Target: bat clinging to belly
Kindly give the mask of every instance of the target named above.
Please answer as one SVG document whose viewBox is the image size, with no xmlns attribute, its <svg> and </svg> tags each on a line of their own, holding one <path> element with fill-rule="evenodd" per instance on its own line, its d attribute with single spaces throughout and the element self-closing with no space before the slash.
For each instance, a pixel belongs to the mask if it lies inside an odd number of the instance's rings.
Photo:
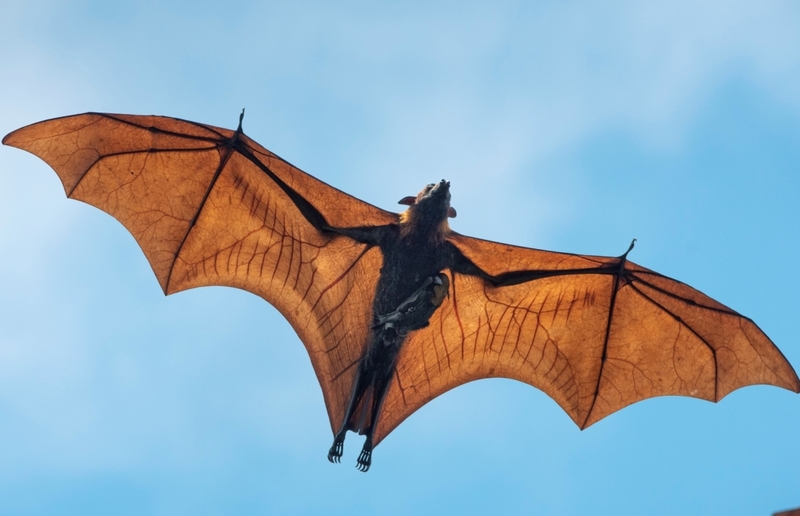
<svg viewBox="0 0 800 516">
<path fill-rule="evenodd" d="M 239 287 L 263 297 L 286 317 L 306 347 L 322 390 L 335 439 L 327 457 L 334 463 L 340 459 L 347 430 L 367 436 L 356 464 L 363 472 L 370 468 L 373 448 L 415 410 L 451 388 L 479 378 L 502 377 L 523 381 L 544 391 L 560 405 L 581 429 L 638 400 L 661 395 L 682 395 L 717 401 L 738 387 L 765 383 L 800 392 L 800 380 L 779 350 L 752 321 L 688 286 L 628 261 L 628 252 L 618 257 L 599 257 L 542 251 L 471 238 L 450 230 L 447 220 L 454 215 L 447 180 L 428 185 L 416 196 L 400 200 L 409 208 L 401 214 L 384 211 L 348 195 L 302 172 L 244 135 L 240 126 L 234 131 L 171 118 L 90 113 L 40 122 L 8 134 L 2 142 L 36 154 L 56 170 L 69 197 L 92 204 L 117 218 L 137 239 L 166 295 L 206 284 Z"/>
</svg>

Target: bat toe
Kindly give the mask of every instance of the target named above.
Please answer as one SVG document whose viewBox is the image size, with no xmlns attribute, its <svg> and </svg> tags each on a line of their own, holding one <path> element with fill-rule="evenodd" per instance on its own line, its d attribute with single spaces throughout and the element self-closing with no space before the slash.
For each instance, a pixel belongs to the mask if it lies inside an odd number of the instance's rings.
<svg viewBox="0 0 800 516">
<path fill-rule="evenodd" d="M 340 463 L 340 460 L 343 453 L 343 443 L 344 439 L 343 436 L 337 436 L 334 440 L 333 444 L 330 449 L 327 456 L 329 461 L 332 463 Z"/>
</svg>

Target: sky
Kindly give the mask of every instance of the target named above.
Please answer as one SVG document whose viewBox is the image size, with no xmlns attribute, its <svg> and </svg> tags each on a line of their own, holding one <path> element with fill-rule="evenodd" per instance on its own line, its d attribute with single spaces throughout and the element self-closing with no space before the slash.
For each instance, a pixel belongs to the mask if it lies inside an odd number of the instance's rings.
<svg viewBox="0 0 800 516">
<path fill-rule="evenodd" d="M 630 260 L 688 283 L 756 321 L 796 367 L 800 366 L 800 271 L 793 266 L 800 252 L 800 8 L 796 2 L 459 2 L 249 2 L 0 0 L 0 135 L 39 120 L 88 111 L 167 115 L 232 128 L 245 107 L 244 132 L 310 174 L 381 208 L 398 211 L 397 200 L 440 178 L 449 178 L 457 217 L 450 225 L 461 233 L 525 246 L 588 254 L 619 255 L 637 238 Z M 0 147 L 0 514 L 66 514 L 411 514 L 765 514 L 800 506 L 800 395 L 762 385 L 738 390 L 716 404 L 677 396 L 645 400 L 581 431 L 546 394 L 513 380 L 481 380 L 448 392 L 417 411 L 376 448 L 368 474 L 354 469 L 361 439 L 350 434 L 339 466 L 325 459 L 332 437 L 321 394 L 305 350 L 285 320 L 264 300 L 240 290 L 207 287 L 164 297 L 139 247 L 121 225 L 95 208 L 66 199 L 58 178 L 42 161 L 17 149 Z"/>
</svg>

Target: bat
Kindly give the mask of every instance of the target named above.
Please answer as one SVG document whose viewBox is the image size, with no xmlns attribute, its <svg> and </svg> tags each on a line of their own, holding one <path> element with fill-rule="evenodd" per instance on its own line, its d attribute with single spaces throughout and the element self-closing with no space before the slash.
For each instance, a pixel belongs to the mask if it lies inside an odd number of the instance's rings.
<svg viewBox="0 0 800 516">
<path fill-rule="evenodd" d="M 455 217 L 448 181 L 443 180 L 399 201 L 408 208 L 399 214 L 377 208 L 325 184 L 260 146 L 242 132 L 243 110 L 236 131 L 168 117 L 89 113 L 39 122 L 8 134 L 2 142 L 38 155 L 58 173 L 68 197 L 94 205 L 119 220 L 138 241 L 166 295 L 207 284 L 237 287 L 261 296 L 284 315 L 306 347 L 323 394 L 334 437 L 327 459 L 339 463 L 347 431 L 366 435 L 356 466 L 363 471 L 370 469 L 373 449 L 399 424 L 428 401 L 457 386 L 480 378 L 505 377 L 528 383 L 552 397 L 581 429 L 632 403 L 655 396 L 682 395 L 716 402 L 739 387 L 765 383 L 800 393 L 800 381 L 792 367 L 770 339 L 750 320 L 689 286 L 629 261 L 629 249 L 619 257 L 567 254 L 514 246 L 465 236 L 450 229 L 447 218 Z"/>
</svg>

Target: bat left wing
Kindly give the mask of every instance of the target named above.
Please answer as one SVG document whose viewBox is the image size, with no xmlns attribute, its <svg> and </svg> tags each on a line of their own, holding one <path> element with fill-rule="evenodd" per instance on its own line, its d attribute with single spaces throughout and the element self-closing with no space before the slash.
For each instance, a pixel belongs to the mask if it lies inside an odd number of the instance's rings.
<svg viewBox="0 0 800 516">
<path fill-rule="evenodd" d="M 8 134 L 2 143 L 29 151 L 44 160 L 58 173 L 68 197 L 86 202 L 112 215 L 130 231 L 143 250 L 165 294 L 205 285 L 231 286 L 247 290 L 269 301 L 286 317 L 305 344 L 323 392 L 333 430 L 339 429 L 355 372 L 354 363 L 362 356 L 370 325 L 372 300 L 382 260 L 379 249 L 337 234 L 320 230 L 325 226 L 341 228 L 385 225 L 397 221 L 397 215 L 378 209 L 313 178 L 249 139 L 240 129 L 233 131 L 173 118 L 89 113 L 40 122 Z"/>
<path fill-rule="evenodd" d="M 470 274 L 452 270 L 450 296 L 432 317 L 428 328 L 413 333 L 399 355 L 395 378 L 389 390 L 375 436 L 377 442 L 413 412 L 437 396 L 457 386 L 480 378 L 501 377 L 515 379 L 539 388 L 554 399 L 582 429 L 639 400 L 662 395 L 684 395 L 717 402 L 734 389 L 753 384 L 769 384 L 800 392 L 800 381 L 791 366 L 774 344 L 752 321 L 689 286 L 629 262 L 626 255 L 614 258 L 557 253 L 495 243 L 452 233 L 448 239 L 466 261 Z"/>
</svg>

